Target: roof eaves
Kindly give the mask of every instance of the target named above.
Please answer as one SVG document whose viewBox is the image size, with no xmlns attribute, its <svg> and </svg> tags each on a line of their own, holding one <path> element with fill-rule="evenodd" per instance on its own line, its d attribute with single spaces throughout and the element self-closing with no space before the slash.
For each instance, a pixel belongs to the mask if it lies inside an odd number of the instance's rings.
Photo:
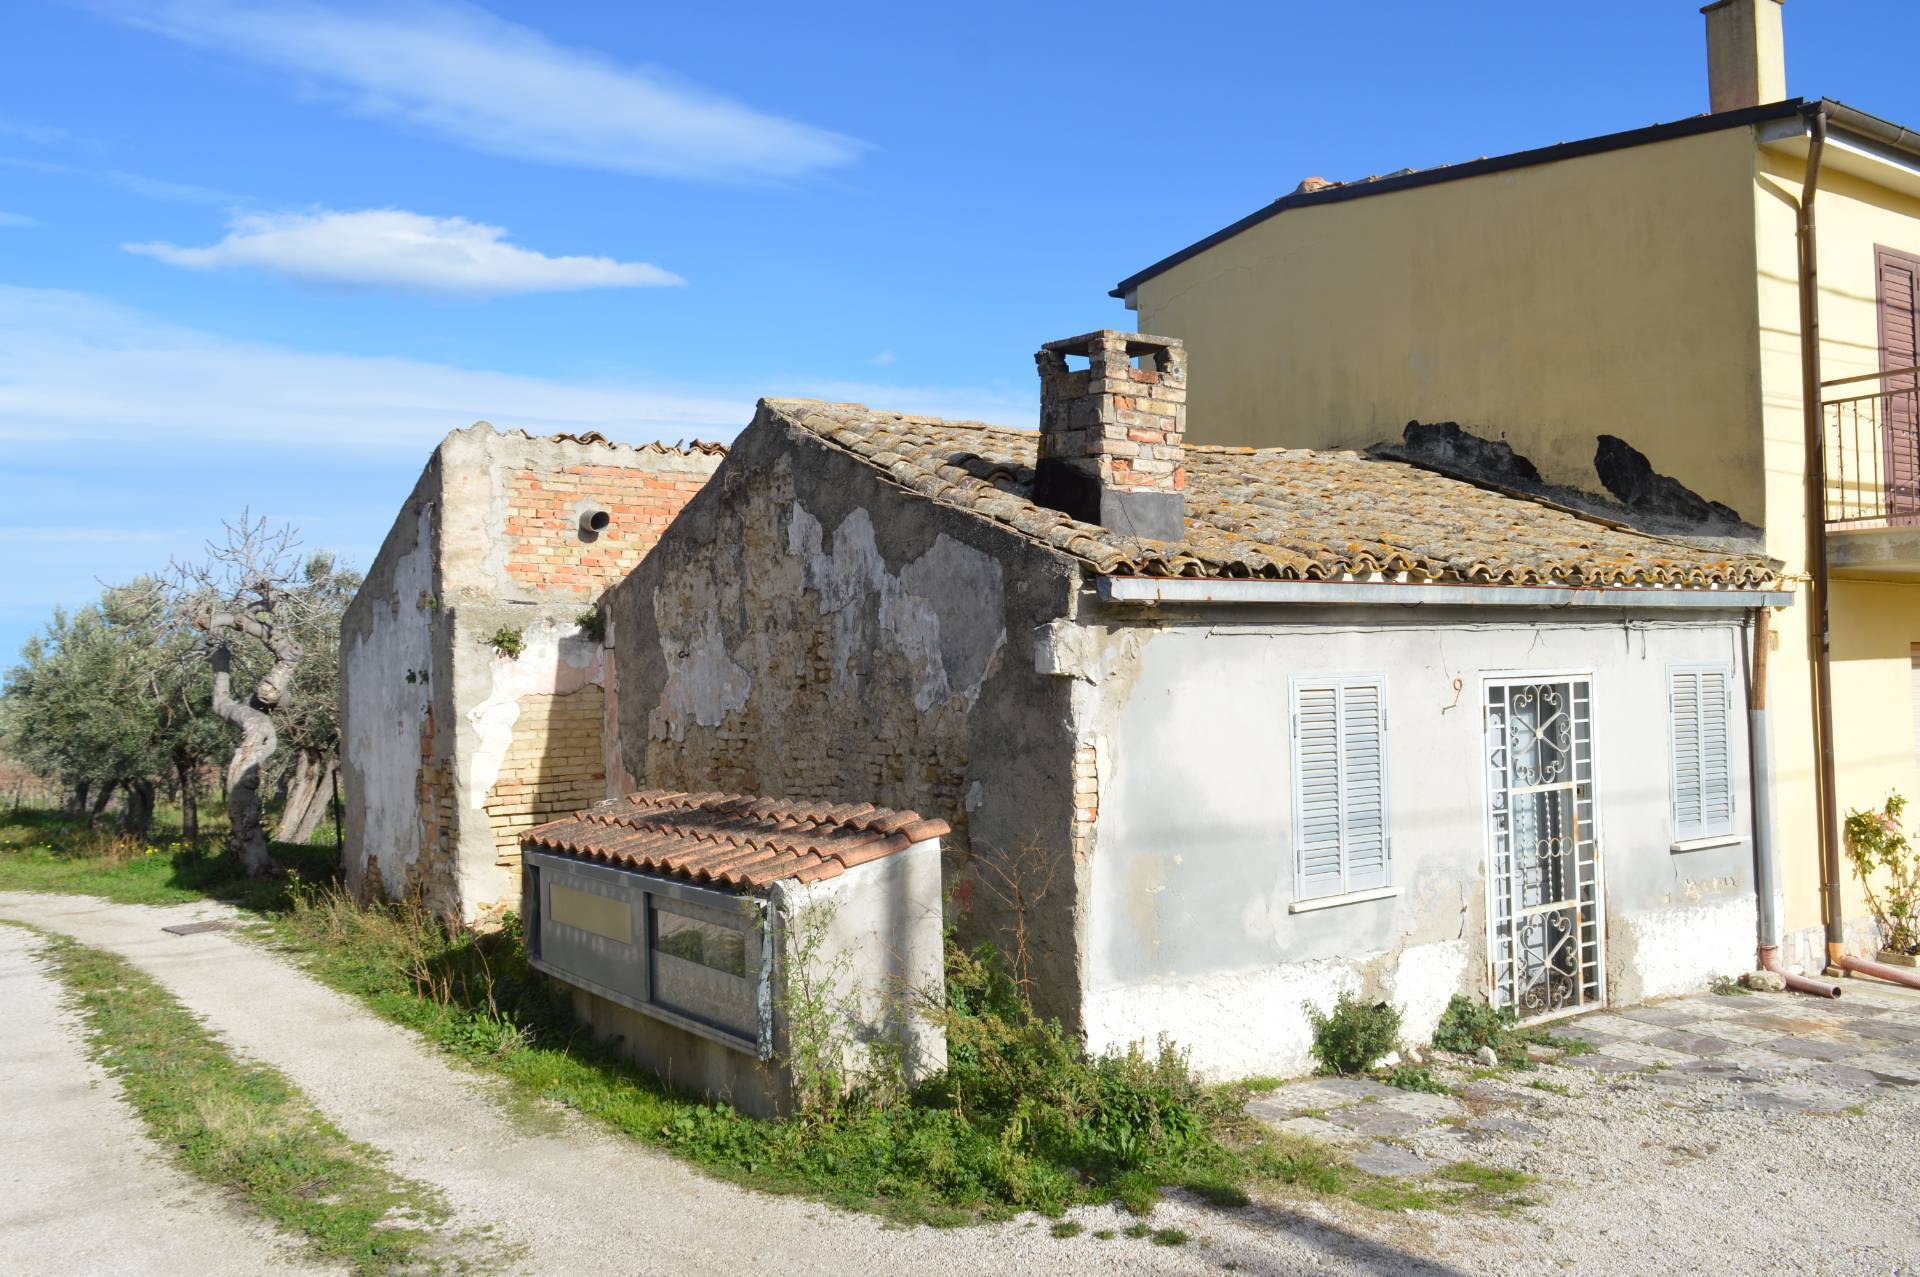
<svg viewBox="0 0 1920 1277">
<path fill-rule="evenodd" d="M 1671 122 L 1494 157 L 1352 181 L 1288 195 L 1122 280 L 1108 295 L 1123 299 L 1138 285 L 1210 249 L 1248 229 L 1290 209 L 1327 204 L 1660 142 L 1790 117 L 1804 108 L 1805 99 L 1793 98 L 1781 102 Z M 1848 113 L 1871 121 L 1876 118 L 1845 108 Z M 1896 126 L 1878 120 L 1884 126 L 1912 136 Z"/>
</svg>

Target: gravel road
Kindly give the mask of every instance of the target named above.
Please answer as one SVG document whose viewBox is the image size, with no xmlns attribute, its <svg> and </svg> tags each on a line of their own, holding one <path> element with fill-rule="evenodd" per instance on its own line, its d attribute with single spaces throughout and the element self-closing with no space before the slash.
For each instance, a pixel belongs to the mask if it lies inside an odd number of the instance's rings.
<svg viewBox="0 0 1920 1277">
<path fill-rule="evenodd" d="M 396 1171 L 440 1187 L 456 1211 L 456 1227 L 492 1227 L 515 1271 L 531 1274 L 729 1274 L 761 1269 L 789 1274 L 1209 1273 L 1362 1275 L 1747 1273 L 1920 1274 L 1920 1087 L 1897 1090 L 1859 1114 L 1774 1114 L 1716 1108 L 1657 1076 L 1596 1077 L 1556 1068 L 1573 1095 L 1524 1094 L 1529 1132 L 1489 1135 L 1472 1146 L 1475 1159 L 1539 1174 L 1539 1204 L 1512 1218 L 1426 1214 L 1389 1216 L 1303 1199 L 1224 1211 L 1186 1200 L 1162 1204 L 1150 1222 L 1191 1235 L 1182 1247 L 1090 1234 L 1133 1222 L 1110 1207 L 1073 1212 L 1088 1232 L 1057 1240 L 1039 1219 L 957 1230 L 904 1229 L 795 1198 L 768 1197 L 707 1179 L 682 1163 L 563 1114 L 532 1122 L 504 1101 L 493 1080 L 465 1071 L 263 949 L 221 933 L 164 935 L 162 925 L 223 915 L 216 905 L 140 908 L 77 898 L 0 892 L 0 916 L 28 921 L 123 955 L 159 980 L 239 1051 L 284 1071 L 347 1135 L 386 1151 Z M 0 1025 L 11 1113 L 76 1069 L 72 1027 L 43 997 Z M 60 1255 L 55 1236 L 81 1225 L 55 1210 L 0 1215 L 0 1255 Z M 121 1176 L 113 1147 L 74 1140 L 72 1175 Z M 125 1181 L 116 1196 L 185 1203 L 185 1195 L 149 1181 Z M 8 1130 L 7 1178 L 41 1174 Z M 0 1263 L 7 1272 L 175 1271 L 161 1266 L 102 1270 Z"/>
</svg>

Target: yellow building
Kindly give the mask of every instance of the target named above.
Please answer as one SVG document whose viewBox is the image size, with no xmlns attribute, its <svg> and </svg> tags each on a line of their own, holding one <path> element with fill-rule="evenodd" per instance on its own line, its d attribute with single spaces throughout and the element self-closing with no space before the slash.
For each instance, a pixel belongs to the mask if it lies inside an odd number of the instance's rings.
<svg viewBox="0 0 1920 1277">
<path fill-rule="evenodd" d="M 1706 9 L 1713 113 L 1673 123 L 1448 167 L 1338 183 L 1310 177 L 1291 194 L 1125 280 L 1114 290 L 1138 315 L 1139 331 L 1183 339 L 1193 364 L 1189 436 L 1205 443 L 1360 448 L 1385 443 L 1443 470 L 1539 490 L 1655 531 L 1756 541 L 1799 582 L 1797 606 L 1775 617 L 1767 662 L 1787 965 L 1818 971 L 1838 941 L 1856 955 L 1877 947 L 1862 895 L 1842 862 L 1842 935 L 1825 925 L 1820 750 L 1818 684 L 1819 556 L 1827 555 L 1833 767 L 1828 839 L 1840 814 L 1920 791 L 1915 742 L 1920 636 L 1920 409 L 1913 389 L 1920 266 L 1920 135 L 1830 100 L 1785 99 L 1779 0 L 1722 0 Z M 1459 431 L 1409 430 L 1409 423 L 1458 423 Z M 1813 258 L 1803 271 L 1800 246 L 1809 220 Z"/>
</svg>

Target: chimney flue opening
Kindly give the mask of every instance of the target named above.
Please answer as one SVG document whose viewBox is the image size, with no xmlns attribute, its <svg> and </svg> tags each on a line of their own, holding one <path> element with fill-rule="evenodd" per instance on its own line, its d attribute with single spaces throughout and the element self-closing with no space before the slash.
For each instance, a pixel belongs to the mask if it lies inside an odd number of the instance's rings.
<svg viewBox="0 0 1920 1277">
<path fill-rule="evenodd" d="M 1117 534 L 1155 540 L 1179 540 L 1184 534 L 1186 357 L 1180 340 L 1108 329 L 1045 344 L 1035 356 L 1041 380 L 1041 424 L 1034 501 Z M 1087 360 L 1086 368 L 1070 368 L 1068 360 L 1079 356 Z"/>
</svg>

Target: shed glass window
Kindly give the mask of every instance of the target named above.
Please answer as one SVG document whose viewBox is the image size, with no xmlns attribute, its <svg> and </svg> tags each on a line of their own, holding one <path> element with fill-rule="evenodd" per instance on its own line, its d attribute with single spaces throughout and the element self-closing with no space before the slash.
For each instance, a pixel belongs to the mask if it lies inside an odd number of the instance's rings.
<svg viewBox="0 0 1920 1277">
<path fill-rule="evenodd" d="M 1673 835 L 1676 842 L 1733 834 L 1733 795 L 1730 735 L 1732 676 L 1730 666 L 1682 665 L 1670 670 L 1671 776 Z"/>
<path fill-rule="evenodd" d="M 1296 898 L 1313 898 L 1384 887 L 1390 883 L 1390 843 L 1387 807 L 1385 677 L 1380 675 L 1302 677 L 1293 680 L 1291 710 Z"/>
</svg>

